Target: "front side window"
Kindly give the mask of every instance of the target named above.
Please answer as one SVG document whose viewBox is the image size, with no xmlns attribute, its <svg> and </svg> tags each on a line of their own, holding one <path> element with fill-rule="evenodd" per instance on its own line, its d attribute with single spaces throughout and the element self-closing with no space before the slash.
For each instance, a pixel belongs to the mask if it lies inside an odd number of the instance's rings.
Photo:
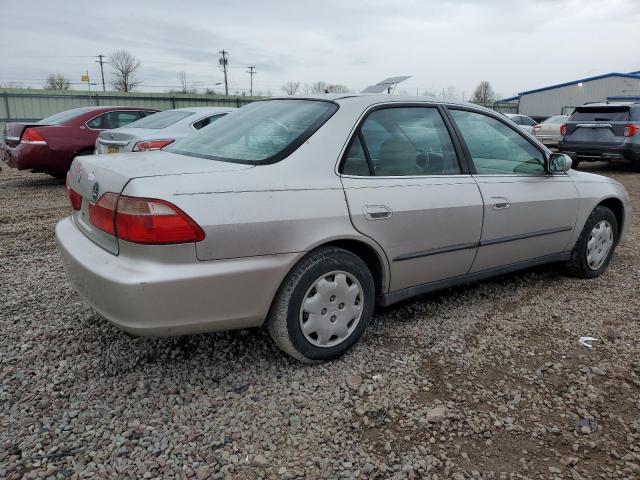
<svg viewBox="0 0 640 480">
<path fill-rule="evenodd" d="M 369 175 L 365 156 L 367 153 L 376 176 L 444 175 L 461 174 L 457 157 L 446 127 L 437 109 L 433 107 L 399 107 L 376 110 L 367 117 L 360 130 L 366 147 L 365 151 L 358 141 L 354 141 L 344 161 L 342 174 Z M 364 173 L 352 173 L 356 171 Z"/>
<path fill-rule="evenodd" d="M 272 163 L 285 157 L 302 144 L 335 113 L 338 107 L 335 103 L 326 101 L 304 100 L 288 100 L 277 100 L 258 101 L 241 108 L 232 115 L 227 115 L 195 133 L 175 143 L 166 150 L 176 153 L 203 158 L 237 163 L 258 164 Z"/>
<path fill-rule="evenodd" d="M 545 175 L 543 154 L 529 142 L 519 133 L 495 118 L 479 113 L 462 110 L 450 110 L 452 116 L 457 125 L 468 148 L 476 170 L 477 174 L 508 175 Z"/>
</svg>

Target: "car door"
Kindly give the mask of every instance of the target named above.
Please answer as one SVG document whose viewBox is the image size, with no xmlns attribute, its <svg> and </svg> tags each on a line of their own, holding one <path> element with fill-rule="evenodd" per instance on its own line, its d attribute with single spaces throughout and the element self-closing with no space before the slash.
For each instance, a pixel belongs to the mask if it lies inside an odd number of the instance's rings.
<svg viewBox="0 0 640 480">
<path fill-rule="evenodd" d="M 519 263 L 567 251 L 575 224 L 579 202 L 576 187 L 567 174 L 548 175 L 544 169 L 545 152 L 537 147 L 526 135 L 502 121 L 498 116 L 460 107 L 450 107 L 448 111 L 463 141 L 466 155 L 470 159 L 474 178 L 480 189 L 484 203 L 484 218 L 479 249 L 471 271 L 475 272 Z"/>
<path fill-rule="evenodd" d="M 482 200 L 476 182 L 461 166 L 461 153 L 451 137 L 440 109 L 434 106 L 394 105 L 383 105 L 370 110 L 352 138 L 341 163 L 340 172 L 353 225 L 358 231 L 374 240 L 384 249 L 390 263 L 390 292 L 465 274 L 469 271 L 474 258 L 480 236 L 482 219 Z"/>
</svg>

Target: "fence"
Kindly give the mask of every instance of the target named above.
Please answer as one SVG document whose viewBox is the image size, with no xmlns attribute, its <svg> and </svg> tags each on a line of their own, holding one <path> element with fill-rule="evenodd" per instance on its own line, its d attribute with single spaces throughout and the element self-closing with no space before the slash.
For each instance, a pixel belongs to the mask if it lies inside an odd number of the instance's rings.
<svg viewBox="0 0 640 480">
<path fill-rule="evenodd" d="M 259 97 L 232 97 L 216 95 L 183 94 L 175 93 L 148 93 L 100 92 L 62 91 L 58 92 L 26 89 L 1 89 L 0 94 L 0 133 L 3 129 L 6 122 L 29 122 L 36 121 L 59 112 L 79 107 L 92 106 L 132 106 L 152 108 L 163 110 L 175 108 L 201 106 L 231 106 L 240 107 L 257 99 Z"/>
</svg>

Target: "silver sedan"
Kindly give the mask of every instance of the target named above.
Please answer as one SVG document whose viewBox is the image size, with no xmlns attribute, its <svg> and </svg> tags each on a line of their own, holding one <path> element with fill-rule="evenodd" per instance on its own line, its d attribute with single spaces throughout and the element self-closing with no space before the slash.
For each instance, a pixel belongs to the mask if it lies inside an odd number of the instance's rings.
<svg viewBox="0 0 640 480">
<path fill-rule="evenodd" d="M 162 111 L 133 122 L 124 127 L 101 132 L 96 141 L 94 154 L 133 152 L 138 152 L 161 149 L 172 143 L 193 133 L 232 112 L 235 108 L 223 107 L 191 107 Z"/>
<path fill-rule="evenodd" d="M 414 97 L 351 94 L 318 98 L 274 99 L 255 102 L 161 151 L 75 158 L 67 179 L 73 214 L 56 225 L 56 237 L 66 271 L 73 285 L 101 315 L 123 329 L 139 335 L 177 335 L 266 325 L 277 346 L 303 361 L 321 361 L 342 355 L 362 337 L 376 306 L 386 306 L 413 296 L 546 263 L 561 262 L 569 273 L 581 278 L 596 278 L 606 270 L 615 249 L 632 219 L 628 195 L 619 182 L 597 175 L 570 170 L 571 160 L 563 154 L 553 154 L 502 115 L 475 105 Z"/>
</svg>

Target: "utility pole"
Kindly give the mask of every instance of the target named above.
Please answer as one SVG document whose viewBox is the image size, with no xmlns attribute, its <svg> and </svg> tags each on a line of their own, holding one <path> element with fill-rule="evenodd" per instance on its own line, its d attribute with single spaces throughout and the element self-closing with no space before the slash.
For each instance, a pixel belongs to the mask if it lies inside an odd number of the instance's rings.
<svg viewBox="0 0 640 480">
<path fill-rule="evenodd" d="M 103 59 L 104 55 L 102 54 L 100 54 L 96 56 L 100 59 L 95 62 L 100 64 L 101 75 L 102 79 L 103 92 L 105 92 L 106 91 L 104 75 L 103 64 L 105 63 Z"/>
<path fill-rule="evenodd" d="M 228 57 L 227 59 L 228 52 L 224 50 L 223 50 L 219 52 L 221 54 L 221 58 L 219 59 L 219 63 L 223 68 L 224 73 L 225 95 L 228 96 L 228 82 L 227 75 Z"/>
<path fill-rule="evenodd" d="M 255 68 L 257 68 L 254 66 L 249 66 L 246 68 L 250 69 L 246 72 L 250 74 L 250 96 L 253 96 L 253 75 L 256 74 Z"/>
</svg>

